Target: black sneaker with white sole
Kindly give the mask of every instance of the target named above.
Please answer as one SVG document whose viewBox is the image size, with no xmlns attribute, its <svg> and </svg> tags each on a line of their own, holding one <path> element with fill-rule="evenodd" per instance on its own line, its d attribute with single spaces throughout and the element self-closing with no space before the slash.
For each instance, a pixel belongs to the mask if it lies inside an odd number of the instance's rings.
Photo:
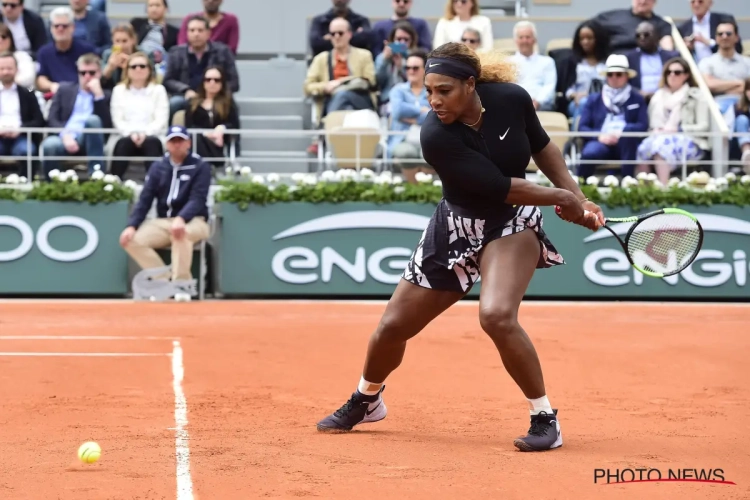
<svg viewBox="0 0 750 500">
<path fill-rule="evenodd" d="M 359 391 L 355 391 L 347 402 L 332 414 L 317 423 L 317 430 L 324 432 L 344 432 L 351 431 L 354 426 L 363 423 L 369 423 L 379 421 L 386 417 L 387 410 L 382 398 L 382 393 L 385 388 L 384 385 L 376 395 L 369 396 L 361 394 Z"/>
<path fill-rule="evenodd" d="M 555 409 L 551 415 L 543 411 L 536 415 L 531 416 L 531 425 L 527 435 L 514 440 L 514 444 L 519 450 L 527 452 L 536 451 L 544 451 L 556 448 L 561 447 L 563 442 L 560 427 L 556 417 L 558 410 Z"/>
</svg>

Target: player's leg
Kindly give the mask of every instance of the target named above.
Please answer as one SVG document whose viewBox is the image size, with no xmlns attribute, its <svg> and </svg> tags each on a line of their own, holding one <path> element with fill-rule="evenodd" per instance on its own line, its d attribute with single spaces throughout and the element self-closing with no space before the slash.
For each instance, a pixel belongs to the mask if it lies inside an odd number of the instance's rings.
<svg viewBox="0 0 750 500">
<path fill-rule="evenodd" d="M 348 431 L 358 424 L 382 420 L 386 415 L 386 408 L 381 396 L 387 376 L 399 366 L 404 356 L 407 341 L 416 335 L 435 318 L 464 296 L 466 292 L 442 291 L 422 287 L 402 279 L 397 286 L 375 331 L 370 337 L 362 377 L 357 389 L 343 406 L 317 424 L 318 430 L 325 431 Z"/>
<path fill-rule="evenodd" d="M 529 401 L 532 425 L 527 436 L 516 440 L 514 444 L 523 451 L 539 451 L 562 446 L 562 441 L 555 415 L 547 398 L 541 366 L 532 342 L 518 322 L 518 309 L 540 259 L 541 245 L 537 235 L 531 228 L 490 242 L 485 248 L 480 258 L 482 281 L 480 300 L 480 324 L 496 346 L 506 369 Z"/>
</svg>

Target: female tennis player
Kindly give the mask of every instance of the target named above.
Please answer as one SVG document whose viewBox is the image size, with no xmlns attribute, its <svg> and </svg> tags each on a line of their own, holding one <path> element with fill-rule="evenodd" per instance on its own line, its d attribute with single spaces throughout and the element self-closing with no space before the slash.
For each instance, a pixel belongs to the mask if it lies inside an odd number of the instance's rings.
<svg viewBox="0 0 750 500">
<path fill-rule="evenodd" d="M 479 317 L 481 328 L 492 338 L 506 369 L 530 403 L 531 425 L 527 435 L 513 442 L 522 451 L 543 451 L 562 446 L 561 431 L 547 396 L 540 364 L 533 344 L 516 319 L 519 307 L 535 270 L 565 263 L 542 229 L 542 215 L 538 206 L 561 206 L 561 218 L 596 231 L 605 221 L 600 207 L 587 200 L 568 171 L 560 151 L 542 128 L 529 94 L 514 82 L 514 67 L 499 55 L 477 54 L 461 43 L 447 43 L 429 53 L 424 81 L 432 108 L 421 129 L 421 144 L 424 158 L 435 170 L 443 184 L 443 196 L 421 238 L 370 341 L 359 387 L 342 407 L 316 424 L 319 431 L 348 431 L 358 424 L 383 420 L 387 410 L 382 398 L 386 378 L 402 361 L 407 341 L 419 333 L 424 327 L 465 295 L 482 275 Z M 556 187 L 550 189 L 525 180 L 525 172 L 531 157 Z"/>
</svg>

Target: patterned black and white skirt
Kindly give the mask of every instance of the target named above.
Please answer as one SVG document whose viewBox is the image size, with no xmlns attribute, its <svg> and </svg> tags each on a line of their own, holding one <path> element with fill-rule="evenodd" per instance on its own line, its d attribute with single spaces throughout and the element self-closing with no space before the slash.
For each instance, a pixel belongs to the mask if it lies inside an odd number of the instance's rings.
<svg viewBox="0 0 750 500">
<path fill-rule="evenodd" d="M 540 240 L 541 254 L 537 268 L 546 268 L 565 263 L 563 259 L 543 231 L 543 219 L 541 210 L 535 206 L 519 206 L 512 208 L 510 212 L 490 218 L 473 218 L 469 213 L 442 200 L 437 207 L 415 250 L 402 275 L 405 280 L 422 287 L 445 291 L 468 292 L 480 277 L 479 255 L 482 248 L 492 241 L 528 229 L 534 230 Z"/>
</svg>

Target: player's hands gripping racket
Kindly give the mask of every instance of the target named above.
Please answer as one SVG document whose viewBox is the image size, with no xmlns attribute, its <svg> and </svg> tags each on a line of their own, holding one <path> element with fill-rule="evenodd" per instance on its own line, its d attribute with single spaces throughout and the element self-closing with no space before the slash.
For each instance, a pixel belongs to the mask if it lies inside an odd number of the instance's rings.
<svg viewBox="0 0 750 500">
<path fill-rule="evenodd" d="M 660 278 L 678 274 L 693 262 L 702 246 L 704 232 L 697 218 L 687 211 L 674 208 L 665 208 L 637 216 L 618 218 L 606 218 L 603 227 L 613 234 L 621 245 L 629 261 L 634 268 L 646 276 Z M 560 208 L 556 206 L 556 212 L 560 215 Z M 624 239 L 619 235 L 625 233 Z"/>
</svg>

